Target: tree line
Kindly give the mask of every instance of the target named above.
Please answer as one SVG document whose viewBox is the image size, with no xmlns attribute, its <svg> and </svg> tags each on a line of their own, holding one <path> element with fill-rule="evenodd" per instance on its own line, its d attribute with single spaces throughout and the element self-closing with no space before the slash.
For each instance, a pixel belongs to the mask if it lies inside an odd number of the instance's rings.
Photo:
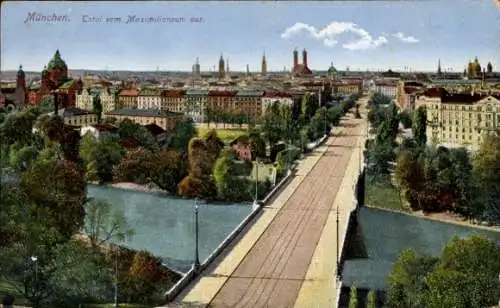
<svg viewBox="0 0 500 308">
<path fill-rule="evenodd" d="M 447 148 L 428 142 L 426 135 L 427 120 L 425 108 L 419 108 L 411 115 L 405 112 L 399 113 L 395 105 L 390 103 L 387 107 L 372 102 L 368 119 L 375 133 L 375 139 L 367 141 L 365 153 L 367 160 L 367 175 L 374 182 L 384 182 L 391 186 L 395 181 L 396 187 L 411 209 L 415 211 L 420 210 L 427 213 L 449 211 L 460 215 L 467 219 L 486 222 L 494 224 L 500 222 L 500 188 L 498 184 L 500 180 L 500 135 L 489 135 L 485 136 L 478 151 L 470 153 L 466 148 Z M 397 142 L 400 130 L 400 123 L 406 128 L 411 127 L 412 137 L 403 137 Z"/>
</svg>

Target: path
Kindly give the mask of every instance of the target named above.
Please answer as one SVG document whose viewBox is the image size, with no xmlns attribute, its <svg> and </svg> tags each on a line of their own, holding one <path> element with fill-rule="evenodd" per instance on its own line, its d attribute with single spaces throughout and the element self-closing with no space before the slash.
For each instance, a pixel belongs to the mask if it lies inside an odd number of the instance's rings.
<svg viewBox="0 0 500 308">
<path fill-rule="evenodd" d="M 352 154 L 358 151 L 358 138 L 363 132 L 361 121 L 348 116 L 337 130 L 336 137 L 332 137 L 312 155 L 302 162 L 294 179 L 282 193 L 270 205 L 265 207 L 261 216 L 216 267 L 208 268 L 194 284 L 179 296 L 177 303 L 183 305 L 190 303 L 200 306 L 221 307 L 293 307 L 300 293 L 299 299 L 305 303 L 312 293 L 304 284 L 305 289 L 301 291 L 306 275 L 312 276 L 309 270 L 313 257 L 318 260 L 317 245 L 330 215 L 334 210 L 335 199 L 343 181 L 348 166 L 354 156 L 360 157 Z M 345 210 L 341 207 L 341 225 L 345 222 L 347 208 L 352 209 L 352 199 Z M 330 241 L 329 246 L 335 246 L 335 233 Z M 329 248 L 329 254 L 335 253 L 335 249 Z M 331 295 L 335 297 L 335 289 L 331 289 Z M 352 189 L 347 190 L 352 197 Z M 335 275 L 331 271 L 329 276 Z"/>
</svg>

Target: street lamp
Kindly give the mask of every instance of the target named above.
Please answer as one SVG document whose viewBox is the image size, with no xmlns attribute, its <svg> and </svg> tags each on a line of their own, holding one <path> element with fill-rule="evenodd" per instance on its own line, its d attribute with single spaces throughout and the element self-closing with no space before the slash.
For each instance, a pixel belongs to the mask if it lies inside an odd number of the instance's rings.
<svg viewBox="0 0 500 308">
<path fill-rule="evenodd" d="M 38 289 L 38 257 L 36 256 L 31 256 L 31 258 L 30 258 L 33 263 L 34 261 L 35 269 L 35 288 Z"/>
<path fill-rule="evenodd" d="M 256 205 L 258 201 L 258 191 L 259 175 L 258 170 L 260 162 L 259 162 L 258 158 L 256 158 L 255 163 L 256 169 L 255 186 L 255 193 L 254 204 Z"/>
<path fill-rule="evenodd" d="M 198 219 L 199 201 L 197 197 L 194 202 L 195 218 L 195 257 L 193 267 L 195 273 L 198 273 L 200 267 L 199 256 L 199 230 Z"/>
</svg>

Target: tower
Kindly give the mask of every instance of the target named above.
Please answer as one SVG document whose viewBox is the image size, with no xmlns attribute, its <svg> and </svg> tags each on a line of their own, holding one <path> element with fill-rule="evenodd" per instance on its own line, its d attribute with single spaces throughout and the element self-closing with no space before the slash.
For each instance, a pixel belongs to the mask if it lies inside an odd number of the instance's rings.
<svg viewBox="0 0 500 308">
<path fill-rule="evenodd" d="M 25 92 L 26 88 L 25 74 L 22 68 L 22 65 L 20 65 L 17 73 L 16 84 L 16 88 L 19 89 L 23 89 Z"/>
<path fill-rule="evenodd" d="M 305 67 L 309 66 L 307 64 L 307 52 L 305 48 L 304 47 L 302 54 L 303 62 L 302 60 L 304 67 Z"/>
<path fill-rule="evenodd" d="M 267 75 L 267 63 L 266 59 L 265 52 L 263 54 L 261 66 L 261 73 L 263 76 Z"/>
<path fill-rule="evenodd" d="M 491 74 L 493 72 L 493 68 L 491 62 L 488 62 L 487 65 L 487 73 Z"/>
<path fill-rule="evenodd" d="M 296 47 L 293 52 L 293 68 L 297 67 L 298 65 L 298 52 Z"/>
<path fill-rule="evenodd" d="M 219 61 L 219 79 L 223 79 L 225 76 L 225 63 L 223 58 L 223 54 L 221 54 Z"/>
<path fill-rule="evenodd" d="M 250 75 L 249 65 L 247 63 L 246 68 L 246 74 L 249 75 Z"/>
<path fill-rule="evenodd" d="M 226 64 L 225 62 L 226 68 L 226 73 L 228 76 L 230 72 L 229 65 L 229 60 L 230 59 L 226 58 Z"/>
<path fill-rule="evenodd" d="M 442 74 L 441 68 L 440 59 L 438 61 L 438 65 L 437 74 L 440 75 Z"/>
</svg>

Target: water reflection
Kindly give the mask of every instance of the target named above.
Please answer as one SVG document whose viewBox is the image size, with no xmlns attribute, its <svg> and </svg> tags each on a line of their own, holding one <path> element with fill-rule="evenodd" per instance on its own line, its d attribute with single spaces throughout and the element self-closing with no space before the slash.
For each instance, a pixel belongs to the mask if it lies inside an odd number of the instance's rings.
<svg viewBox="0 0 500 308">
<path fill-rule="evenodd" d="M 111 203 L 114 209 L 119 209 L 123 211 L 130 226 L 134 231 L 134 235 L 131 240 L 125 243 L 129 247 L 138 250 L 144 249 L 149 251 L 153 254 L 164 259 L 165 264 L 177 270 L 184 272 L 190 268 L 194 258 L 195 237 L 194 239 L 194 201 L 128 190 L 92 185 L 88 185 L 88 197 L 103 199 Z M 223 240 L 251 211 L 251 205 L 235 204 L 216 205 L 212 204 L 202 204 L 199 211 L 199 245 L 200 261 L 204 260 Z"/>
</svg>

